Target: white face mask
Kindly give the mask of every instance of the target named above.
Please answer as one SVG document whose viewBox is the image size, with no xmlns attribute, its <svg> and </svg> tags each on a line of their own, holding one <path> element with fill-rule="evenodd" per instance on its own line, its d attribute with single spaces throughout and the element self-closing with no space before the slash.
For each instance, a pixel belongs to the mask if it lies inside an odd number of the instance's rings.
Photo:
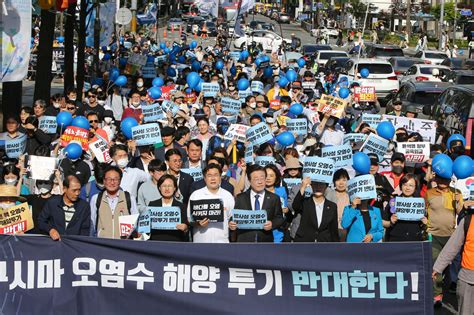
<svg viewBox="0 0 474 315">
<path fill-rule="evenodd" d="M 11 207 L 15 206 L 15 203 L 0 203 L 0 208 L 5 209 L 7 209 Z"/>
<path fill-rule="evenodd" d="M 16 179 L 5 179 L 5 184 L 13 186 L 17 184 L 16 183 L 19 181 Z"/>
<path fill-rule="evenodd" d="M 117 166 L 120 168 L 125 168 L 128 164 L 129 160 L 128 162 L 128 158 L 122 158 L 124 159 L 120 159 L 116 161 Z"/>
<path fill-rule="evenodd" d="M 106 117 L 105 116 L 104 121 L 106 124 L 110 124 L 113 120 L 114 119 L 110 117 Z"/>
<path fill-rule="evenodd" d="M 274 119 L 272 118 L 266 118 L 266 122 L 269 124 L 273 124 L 274 123 Z"/>
<path fill-rule="evenodd" d="M 55 102 L 53 103 L 53 107 L 57 109 L 58 107 L 59 109 L 61 104 L 56 102 Z"/>
<path fill-rule="evenodd" d="M 134 107 L 138 107 L 140 104 L 140 102 L 133 102 L 130 104 Z"/>
<path fill-rule="evenodd" d="M 144 83 L 140 81 L 138 82 L 137 83 L 137 87 L 143 87 Z"/>
<path fill-rule="evenodd" d="M 69 98 L 70 101 L 76 101 L 76 100 L 75 96 L 74 98 Z"/>
<path fill-rule="evenodd" d="M 100 105 L 105 105 L 105 101 L 103 100 L 99 100 L 98 103 Z"/>
<path fill-rule="evenodd" d="M 256 102 L 251 102 L 253 103 L 249 103 L 250 108 L 254 109 L 255 107 L 256 109 Z"/>
<path fill-rule="evenodd" d="M 44 187 L 43 187 L 39 189 L 39 193 L 43 195 L 49 194 L 48 193 L 52 190 Z"/>
</svg>

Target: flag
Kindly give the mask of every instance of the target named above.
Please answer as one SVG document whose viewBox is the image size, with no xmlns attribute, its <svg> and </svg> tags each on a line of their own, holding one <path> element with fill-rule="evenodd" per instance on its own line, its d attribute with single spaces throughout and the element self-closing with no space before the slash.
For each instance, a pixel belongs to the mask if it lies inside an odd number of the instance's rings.
<svg viewBox="0 0 474 315">
<path fill-rule="evenodd" d="M 195 4 L 199 11 L 201 15 L 211 15 L 217 18 L 218 14 L 219 0 L 196 0 Z"/>
</svg>

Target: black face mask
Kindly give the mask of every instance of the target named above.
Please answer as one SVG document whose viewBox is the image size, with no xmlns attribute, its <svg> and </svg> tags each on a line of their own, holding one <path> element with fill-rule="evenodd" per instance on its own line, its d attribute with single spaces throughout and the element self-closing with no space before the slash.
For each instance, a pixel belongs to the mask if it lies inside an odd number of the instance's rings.
<svg viewBox="0 0 474 315">
<path fill-rule="evenodd" d="M 454 146 L 456 147 L 452 147 L 452 153 L 459 155 L 463 155 L 465 152 L 465 147 L 463 146 Z"/>
</svg>

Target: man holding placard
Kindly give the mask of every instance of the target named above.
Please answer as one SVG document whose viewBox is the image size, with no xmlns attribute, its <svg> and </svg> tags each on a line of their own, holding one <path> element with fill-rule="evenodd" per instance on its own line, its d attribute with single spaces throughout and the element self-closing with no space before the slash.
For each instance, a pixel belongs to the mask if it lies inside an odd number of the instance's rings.
<svg viewBox="0 0 474 315">
<path fill-rule="evenodd" d="M 229 222 L 229 228 L 234 232 L 236 242 L 274 242 L 272 229 L 277 229 L 283 224 L 284 220 L 282 214 L 282 208 L 280 198 L 276 195 L 266 190 L 266 172 L 264 168 L 253 164 L 252 166 L 248 167 L 247 176 L 250 183 L 250 189 L 240 194 L 236 197 L 235 206 L 236 209 L 241 209 L 250 211 L 263 210 L 267 211 L 267 220 L 262 230 L 248 230 L 240 229 L 237 223 L 233 221 Z"/>
</svg>

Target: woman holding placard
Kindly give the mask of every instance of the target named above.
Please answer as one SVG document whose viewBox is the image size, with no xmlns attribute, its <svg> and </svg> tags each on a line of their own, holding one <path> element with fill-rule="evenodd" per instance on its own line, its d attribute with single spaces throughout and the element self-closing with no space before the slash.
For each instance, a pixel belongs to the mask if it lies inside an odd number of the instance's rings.
<svg viewBox="0 0 474 315">
<path fill-rule="evenodd" d="M 152 240 L 161 241 L 188 242 L 188 227 L 186 210 L 182 203 L 174 198 L 177 188 L 177 181 L 174 176 L 166 174 L 161 177 L 160 178 L 157 183 L 158 189 L 162 197 L 161 199 L 155 200 L 150 202 L 149 207 L 178 207 L 181 211 L 181 223 L 176 225 L 176 230 L 166 230 L 152 229 L 150 239 Z"/>
<path fill-rule="evenodd" d="M 370 206 L 370 200 L 362 200 L 358 197 L 356 197 L 352 200 L 351 205 L 345 207 L 344 210 L 341 223 L 342 228 L 347 229 L 347 235 L 346 242 L 361 242 L 365 243 L 380 242 L 383 236 L 383 229 L 381 213 L 379 208 Z"/>
<path fill-rule="evenodd" d="M 416 220 L 401 220 L 397 214 L 400 209 L 397 209 L 396 202 L 396 198 L 392 198 L 387 205 L 383 214 L 383 224 L 386 229 L 385 237 L 385 241 L 393 242 L 416 241 L 422 241 L 427 222 L 427 218 L 423 215 L 422 219 Z M 415 198 L 419 197 L 419 182 L 417 177 L 413 174 L 407 173 L 400 180 L 400 185 L 402 193 L 399 197 L 406 198 Z"/>
</svg>

